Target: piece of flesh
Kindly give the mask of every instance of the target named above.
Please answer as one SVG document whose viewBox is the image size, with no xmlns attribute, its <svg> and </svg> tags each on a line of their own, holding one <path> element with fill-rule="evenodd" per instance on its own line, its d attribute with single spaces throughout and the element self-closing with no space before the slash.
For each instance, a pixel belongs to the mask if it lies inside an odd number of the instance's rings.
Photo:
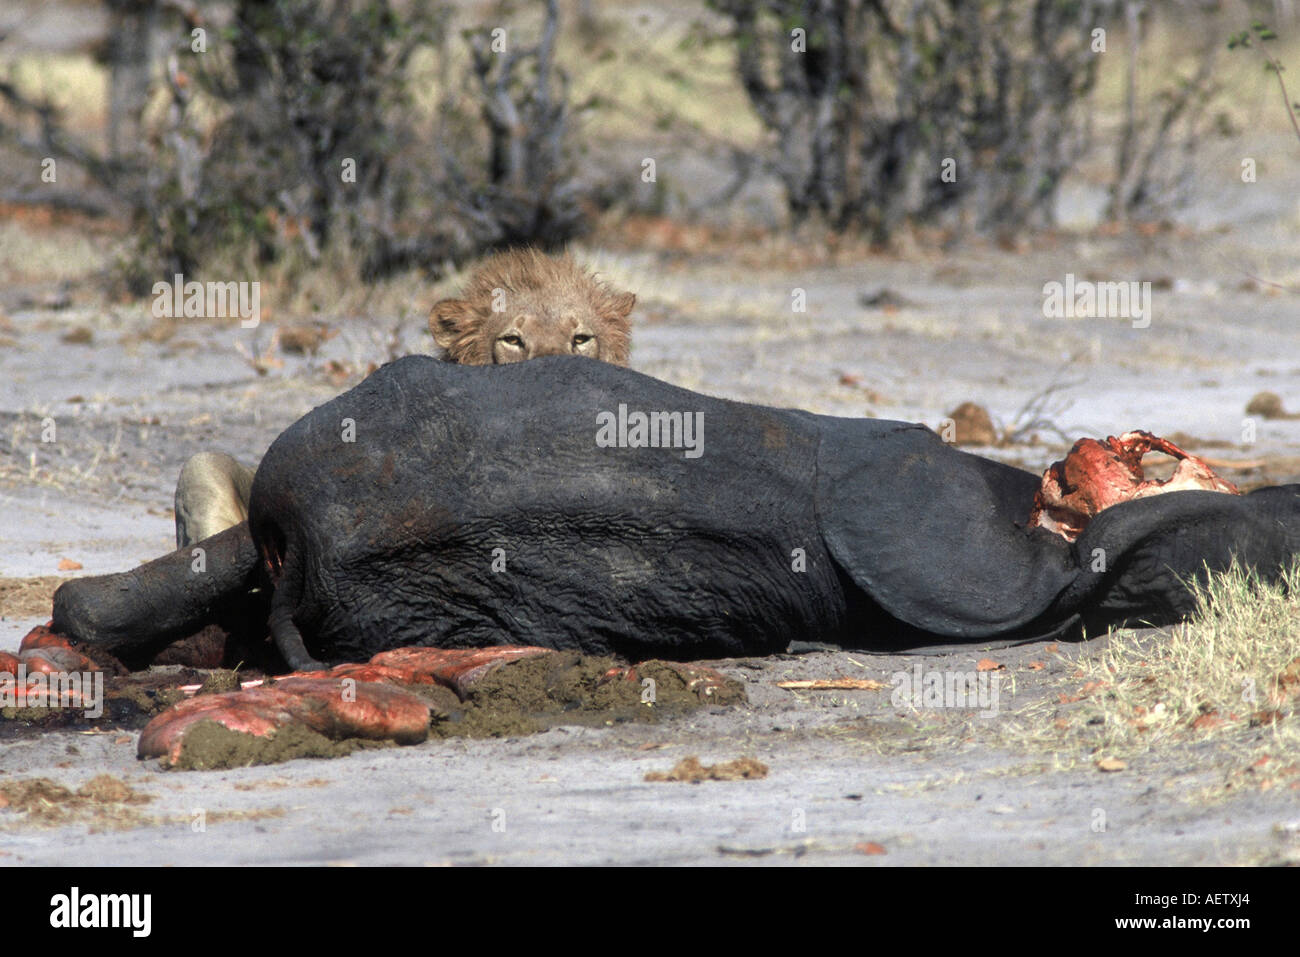
<svg viewBox="0 0 1300 957">
<path fill-rule="evenodd" d="M 1208 464 L 1168 440 L 1136 429 L 1104 440 L 1082 439 L 1075 443 L 1064 460 L 1054 463 L 1045 472 L 1028 521 L 1028 527 L 1042 527 L 1074 542 L 1094 517 L 1103 510 L 1123 502 L 1176 491 L 1200 490 L 1239 495 L 1239 490 L 1231 483 L 1217 475 Z M 1163 452 L 1179 461 L 1171 477 L 1163 480 L 1147 479 L 1142 464 L 1142 458 L 1151 451 Z"/>
</svg>

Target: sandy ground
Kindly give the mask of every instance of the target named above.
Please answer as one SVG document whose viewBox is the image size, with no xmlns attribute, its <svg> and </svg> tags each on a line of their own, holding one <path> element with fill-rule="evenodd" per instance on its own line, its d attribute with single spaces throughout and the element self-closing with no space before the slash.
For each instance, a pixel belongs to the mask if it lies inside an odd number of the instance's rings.
<svg viewBox="0 0 1300 957">
<path fill-rule="evenodd" d="M 9 773 L 40 771 L 74 787 L 107 769 L 155 800 L 133 809 L 142 819 L 72 824 L 61 828 L 3 827 L 3 861 L 20 864 L 91 863 L 164 864 L 710 863 L 714 862 L 956 864 L 1232 863 L 1279 858 L 1293 849 L 1285 823 L 1294 820 L 1294 794 L 1250 795 L 1211 810 L 1178 798 L 1188 778 L 1160 762 L 1122 774 L 1036 773 L 1022 760 L 976 748 L 934 755 L 905 722 L 860 694 L 799 701 L 768 683 L 779 676 L 862 671 L 837 654 L 799 660 L 773 659 L 729 671 L 750 676 L 752 708 L 679 720 L 668 726 L 635 725 L 603 730 L 572 728 L 509 741 L 463 741 L 227 772 L 161 774 L 137 764 L 129 735 L 51 736 L 7 748 L 0 764 Z M 667 769 L 690 753 L 709 763 L 746 753 L 768 764 L 771 773 L 763 780 L 693 784 L 645 782 L 646 772 Z M 893 739 L 899 753 L 880 751 L 880 739 Z M 1106 815 L 1105 831 L 1094 830 L 1099 810 Z M 879 661 L 855 657 L 873 672 Z"/>
<path fill-rule="evenodd" d="M 1152 755 L 1119 773 L 1105 774 L 1088 764 L 1054 771 L 1052 756 L 1007 753 L 972 741 L 1006 715 L 916 713 L 891 707 L 888 692 L 791 692 L 774 686 L 779 679 L 845 675 L 883 679 L 915 661 L 898 657 L 818 653 L 722 663 L 724 671 L 747 682 L 750 706 L 705 712 L 663 724 L 633 724 L 601 729 L 566 727 L 514 740 L 464 740 L 222 772 L 162 772 L 135 760 L 133 735 L 54 733 L 6 745 L 0 753 L 0 779 L 43 775 L 73 789 L 105 771 L 125 781 L 149 802 L 78 811 L 55 823 L 0 818 L 0 861 L 9 864 L 674 864 L 717 863 L 1030 864 L 1219 864 L 1296 862 L 1300 847 L 1294 790 L 1251 790 L 1208 804 L 1195 796 L 1221 774 L 1189 753 Z M 765 779 L 694 784 L 647 782 L 647 772 L 668 770 L 689 754 L 709 764 L 748 755 L 770 767 Z M 1019 695 L 1002 695 L 1001 708 L 1014 708 L 1055 686 L 1069 665 L 1052 655 L 1035 688 L 1027 687 L 1029 660 L 1044 657 L 1040 646 L 993 653 L 1018 679 Z M 925 668 L 971 670 L 975 654 L 925 658 Z"/>
<path fill-rule="evenodd" d="M 1188 744 L 1103 774 L 1089 754 L 1030 753 L 1000 733 L 1026 705 L 1067 689 L 1081 646 L 1029 647 L 925 657 L 824 653 L 718 664 L 747 683 L 751 704 L 657 724 L 557 729 L 525 739 L 447 742 L 227 772 L 166 773 L 135 759 L 134 735 L 56 733 L 0 745 L 0 781 L 43 776 L 73 788 L 107 770 L 152 799 L 145 803 L 42 825 L 0 810 L 0 864 L 112 863 L 515 863 L 1226 864 L 1300 861 L 1300 820 L 1293 786 L 1223 788 L 1232 762 Z M 1017 252 L 978 246 L 792 270 L 761 249 L 684 256 L 602 251 L 596 261 L 640 294 L 633 367 L 715 395 L 831 413 L 926 421 L 933 426 L 966 399 L 986 405 L 1001 428 L 1023 424 L 1026 402 L 1051 387 L 1045 417 L 1070 438 L 1138 427 L 1180 436 L 1208 456 L 1265 460 L 1263 467 L 1226 473 L 1244 485 L 1300 481 L 1300 420 L 1253 420 L 1247 442 L 1245 404 L 1266 388 L 1300 411 L 1300 299 L 1268 284 L 1300 285 L 1300 175 L 1269 192 L 1202 208 L 1198 229 L 1044 238 Z M 93 290 L 73 287 L 64 305 L 52 287 L 0 287 L 0 647 L 12 648 L 31 625 L 45 621 L 56 576 L 118 571 L 172 547 L 171 493 L 182 460 L 200 448 L 223 448 L 251 462 L 284 427 L 388 357 L 393 316 L 321 316 L 340 332 L 314 356 L 291 356 L 261 377 L 240 352 L 261 353 L 273 326 L 243 331 L 230 322 L 193 321 L 163 331 L 144 305 L 102 306 Z M 982 656 L 998 661 L 1005 684 L 996 716 L 895 706 L 888 690 L 796 693 L 775 686 L 783 678 L 877 677 L 913 668 L 969 671 Z M 1115 318 L 1045 319 L 1043 283 L 1079 279 L 1153 282 L 1150 327 Z M 690 754 L 710 763 L 751 755 L 771 768 L 765 779 L 691 784 L 644 781 Z M 1037 470 L 1065 451 L 1063 437 L 1046 425 L 1038 443 L 984 451 Z M 397 351 L 430 351 L 421 318 L 402 324 Z M 882 309 L 862 302 L 884 289 L 901 304 Z M 806 293 L 807 312 L 791 311 L 797 291 Z M 1258 729 L 1229 744 L 1248 749 Z"/>
<path fill-rule="evenodd" d="M 888 691 L 794 693 L 774 686 L 779 679 L 841 676 L 888 678 L 913 666 L 968 671 L 984 651 L 924 658 L 821 653 L 720 665 L 749 684 L 750 705 L 652 725 L 560 729 L 518 740 L 460 741 L 228 772 L 164 773 L 134 758 L 134 735 L 57 733 L 0 746 L 0 780 L 43 775 L 72 788 L 107 770 L 153 800 L 124 812 L 72 817 L 55 827 L 0 813 L 0 863 L 821 863 L 1255 863 L 1298 859 L 1295 792 L 1285 787 L 1202 800 L 1226 772 L 1184 754 L 1153 755 L 1119 773 L 1101 773 L 1087 756 L 1020 753 L 987 730 L 1068 679 L 1070 645 L 1057 657 L 1033 645 L 989 653 L 1016 679 L 993 718 L 894 707 Z M 1070 354 L 1082 356 L 1062 377 L 1075 382 L 1056 421 L 1068 432 L 1099 434 L 1137 425 L 1219 441 L 1215 455 L 1269 459 L 1270 468 L 1236 477 L 1260 482 L 1300 479 L 1300 421 L 1260 422 L 1257 443 L 1242 447 L 1238 434 L 1249 397 L 1265 385 L 1300 407 L 1300 354 L 1294 344 L 1295 300 L 1234 291 L 1234 278 L 1148 256 L 1142 274 L 1170 276 L 1149 330 L 1112 320 L 1046 320 L 1040 313 L 1042 281 L 1071 269 L 1127 277 L 1121 240 L 1086 265 L 1077 249 L 1020 255 L 982 253 L 947 258 L 941 266 L 882 260 L 805 275 L 743 275 L 723 265 L 659 269 L 642 256 L 617 260 L 624 271 L 646 275 L 648 320 L 636 331 L 636 367 L 717 394 L 846 414 L 873 414 L 931 422 L 964 399 L 983 401 L 1004 425 Z M 141 308 L 54 310 L 5 303 L 13 344 L 0 351 L 3 542 L 0 577 L 57 576 L 60 559 L 72 559 L 88 573 L 121 570 L 171 547 L 171 485 L 185 455 L 211 445 L 253 458 L 285 425 L 341 388 L 325 372 L 330 358 L 356 369 L 385 358 L 380 325 L 350 319 L 315 358 L 285 356 L 285 365 L 260 378 L 235 349 L 266 344 L 269 329 L 244 332 L 209 323 L 188 323 L 161 344 L 142 337 L 154 324 Z M 644 781 L 690 754 L 709 763 L 752 755 L 772 769 L 764 780 L 691 784 Z M 0 647 L 8 648 L 45 615 L 52 578 L 3 612 Z M 861 307 L 856 297 L 884 286 L 917 305 L 888 313 Z M 1037 467 L 1061 452 L 1060 444 L 990 451 Z M 809 291 L 808 316 L 781 312 L 796 283 Z M 402 347 L 425 352 L 426 334 L 411 321 Z M 92 331 L 89 345 L 61 341 L 78 326 Z M 42 419 L 56 422 L 56 441 L 40 443 Z"/>
</svg>

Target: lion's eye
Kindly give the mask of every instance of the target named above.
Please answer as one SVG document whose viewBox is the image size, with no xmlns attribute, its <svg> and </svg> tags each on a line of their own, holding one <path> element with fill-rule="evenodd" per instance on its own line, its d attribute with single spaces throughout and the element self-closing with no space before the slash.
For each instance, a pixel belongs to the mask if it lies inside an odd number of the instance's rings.
<svg viewBox="0 0 1300 957">
<path fill-rule="evenodd" d="M 593 336 L 586 334 L 578 334 L 573 337 L 573 344 L 580 346 L 592 340 Z"/>
<path fill-rule="evenodd" d="M 519 347 L 523 347 L 523 341 L 521 337 L 515 334 L 511 334 L 501 337 L 500 341 L 510 346 Z"/>
</svg>

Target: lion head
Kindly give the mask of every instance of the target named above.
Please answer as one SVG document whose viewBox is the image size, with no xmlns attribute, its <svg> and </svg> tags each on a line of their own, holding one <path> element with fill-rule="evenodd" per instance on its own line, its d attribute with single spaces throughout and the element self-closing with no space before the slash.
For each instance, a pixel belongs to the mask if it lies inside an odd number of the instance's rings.
<svg viewBox="0 0 1300 957">
<path fill-rule="evenodd" d="M 511 363 L 546 355 L 583 355 L 619 365 L 627 365 L 630 346 L 629 315 L 636 301 L 633 293 L 617 291 L 582 268 L 569 255 L 551 256 L 533 249 L 517 249 L 495 255 L 484 261 L 468 280 L 461 299 L 444 299 L 434 306 L 429 319 L 430 331 L 450 362 L 478 365 Z"/>
</svg>

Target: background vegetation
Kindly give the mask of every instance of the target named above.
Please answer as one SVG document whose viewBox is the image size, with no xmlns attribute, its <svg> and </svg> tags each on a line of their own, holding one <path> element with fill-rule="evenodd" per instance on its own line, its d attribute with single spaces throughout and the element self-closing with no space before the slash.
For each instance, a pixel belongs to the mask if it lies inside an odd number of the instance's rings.
<svg viewBox="0 0 1300 957">
<path fill-rule="evenodd" d="M 274 269 L 291 284 L 313 268 L 366 281 L 412 268 L 434 275 L 491 249 L 525 242 L 556 248 L 613 216 L 663 215 L 732 228 L 813 229 L 885 246 L 924 233 L 946 241 L 985 234 L 1001 241 L 1056 224 L 1066 178 L 1083 164 L 1106 167 L 1104 219 L 1156 221 L 1184 202 L 1185 166 L 1200 149 L 1238 130 L 1226 78 L 1245 69 L 1273 72 L 1276 117 L 1293 119 L 1282 70 L 1296 13 L 1291 3 L 1239 0 L 711 0 L 642 9 L 555 0 L 454 4 L 440 0 L 107 0 L 80 5 L 103 15 L 106 29 L 76 56 L 13 55 L 0 79 L 0 141 L 15 183 L 6 199 L 116 215 L 131 231 L 111 277 L 139 295 L 160 276 Z M 52 158 L 67 172 L 50 189 L 39 164 Z M 101 129 L 87 129 L 80 115 L 97 100 Z M 1105 57 L 1123 69 L 1098 70 Z"/>
</svg>

